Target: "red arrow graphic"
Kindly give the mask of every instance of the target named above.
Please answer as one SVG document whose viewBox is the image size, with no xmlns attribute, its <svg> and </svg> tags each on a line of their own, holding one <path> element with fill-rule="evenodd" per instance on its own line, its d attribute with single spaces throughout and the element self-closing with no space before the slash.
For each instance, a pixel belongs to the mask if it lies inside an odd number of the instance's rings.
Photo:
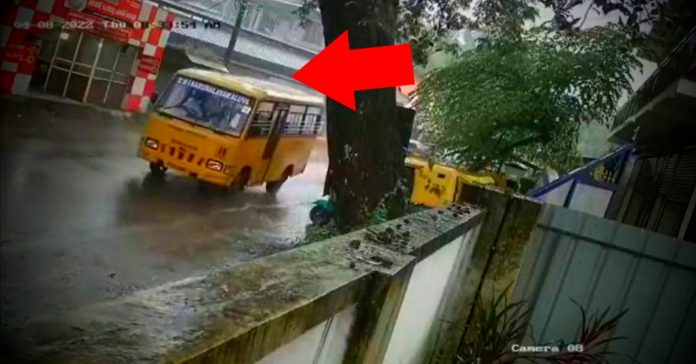
<svg viewBox="0 0 696 364">
<path fill-rule="evenodd" d="M 406 44 L 358 49 L 349 49 L 349 40 L 347 30 L 295 73 L 292 77 L 319 92 L 351 109 L 356 110 L 354 91 L 409 85 L 415 84 L 411 50 L 411 46 Z"/>
</svg>

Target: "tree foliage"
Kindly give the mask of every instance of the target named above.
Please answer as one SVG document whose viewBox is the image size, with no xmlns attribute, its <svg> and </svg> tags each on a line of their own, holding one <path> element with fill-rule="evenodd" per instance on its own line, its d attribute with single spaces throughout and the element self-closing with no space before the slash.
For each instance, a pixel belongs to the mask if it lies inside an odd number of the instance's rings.
<svg viewBox="0 0 696 364">
<path fill-rule="evenodd" d="M 633 51 L 642 39 L 641 26 L 649 23 L 658 13 L 658 0 L 399 0 L 396 41 L 411 43 L 416 63 L 424 64 L 433 52 L 446 50 L 460 57 L 454 65 L 430 75 L 420 88 L 421 106 L 431 123 L 427 128 L 442 149 L 447 149 L 458 161 L 472 163 L 477 167 L 490 163 L 498 163 L 516 155 L 534 161 L 550 164 L 563 170 L 577 163 L 576 141 L 580 124 L 594 121 L 605 122 L 611 117 L 621 93 L 630 90 L 630 71 L 639 65 Z M 487 38 L 473 51 L 463 53 L 452 35 L 460 29 L 479 30 Z M 585 30 L 586 21 L 591 14 L 615 15 L 616 23 Z M 541 10 L 551 10 L 552 17 L 534 28 L 529 26 L 537 21 Z M 299 12 L 305 15 L 317 6 L 316 0 L 304 0 Z M 379 17 L 367 21 L 379 23 Z"/>
<path fill-rule="evenodd" d="M 501 165 L 515 156 L 566 171 L 578 165 L 577 141 L 580 125 L 592 122 L 607 123 L 616 111 L 617 102 L 624 92 L 631 92 L 631 71 L 641 65 L 635 54 L 635 49 L 645 37 L 640 28 L 652 19 L 651 10 L 657 7 L 655 0 L 542 0 L 536 1 L 514 0 L 484 0 L 473 6 L 474 28 L 484 31 L 485 37 L 475 49 L 461 53 L 455 63 L 428 76 L 419 89 L 421 111 L 427 115 L 427 129 L 438 145 L 453 160 L 475 169 Z M 584 26 L 590 12 L 617 15 L 614 22 L 588 28 Z M 552 9 L 552 18 L 539 23 L 539 9 Z"/>
<path fill-rule="evenodd" d="M 658 62 L 668 56 L 674 47 L 696 24 L 696 1 L 690 0 L 672 0 L 664 2 L 658 3 L 658 7 L 649 12 L 655 17 L 654 26 L 651 30 L 650 35 L 646 40 L 645 45 L 641 47 L 641 57 Z"/>
<path fill-rule="evenodd" d="M 491 36 L 521 36 L 526 23 L 537 18 L 540 9 L 550 9 L 554 15 L 546 24 L 560 31 L 581 28 L 589 14 L 621 15 L 621 26 L 626 31 L 632 31 L 636 37 L 641 25 L 648 23 L 658 15 L 661 1 L 657 0 L 393 0 L 399 3 L 399 12 L 397 20 L 397 42 L 406 42 L 411 43 L 416 63 L 425 64 L 428 54 L 441 50 L 457 52 L 458 46 L 451 36 L 454 32 L 464 29 L 481 31 Z M 302 6 L 296 11 L 302 19 L 306 20 L 309 13 L 318 10 L 318 0 L 302 0 Z M 583 9 L 579 14 L 577 9 Z"/>
<path fill-rule="evenodd" d="M 567 169 L 575 162 L 577 133 L 581 124 L 596 121 L 609 121 L 615 111 L 615 106 L 623 91 L 630 91 L 630 73 L 632 68 L 640 65 L 632 50 L 632 40 L 618 27 L 606 27 L 591 31 L 563 33 L 538 30 L 525 34 L 519 39 L 502 38 L 491 41 L 485 41 L 474 50 L 462 54 L 456 63 L 432 74 L 423 82 L 419 90 L 421 111 L 428 115 L 428 130 L 441 148 L 448 150 L 458 161 L 479 168 L 490 163 L 496 165 L 515 156 L 542 163 L 548 162 L 558 169 Z"/>
<path fill-rule="evenodd" d="M 472 53 L 464 53 L 455 65 L 428 78 L 424 86 L 425 111 L 431 116 L 432 128 L 442 146 L 460 149 L 459 159 L 500 161 L 518 152 L 538 159 L 557 158 L 568 153 L 579 124 L 596 118 L 603 120 L 611 113 L 621 90 L 627 87 L 627 69 L 635 63 L 630 56 L 630 44 L 642 22 L 643 6 L 652 0 L 304 0 L 298 12 L 304 20 L 311 11 L 321 12 L 325 43 L 329 43 L 345 30 L 349 30 L 351 47 L 358 48 L 408 42 L 413 46 L 415 62 L 424 64 L 431 53 L 441 50 L 461 53 L 454 34 L 461 29 L 478 30 L 488 35 L 487 41 Z M 357 92 L 357 112 L 350 111 L 327 99 L 327 131 L 330 160 L 325 191 L 336 200 L 338 225 L 342 230 L 364 224 L 378 206 L 389 206 L 388 210 L 399 211 L 406 194 L 401 186 L 403 163 L 402 126 L 396 115 L 396 103 L 393 89 Z M 590 11 L 622 14 L 621 24 L 607 32 L 579 32 Z M 551 9 L 554 15 L 542 32 L 528 32 L 527 27 L 544 7 Z M 571 10 L 579 6 L 588 6 L 580 17 Z"/>
</svg>

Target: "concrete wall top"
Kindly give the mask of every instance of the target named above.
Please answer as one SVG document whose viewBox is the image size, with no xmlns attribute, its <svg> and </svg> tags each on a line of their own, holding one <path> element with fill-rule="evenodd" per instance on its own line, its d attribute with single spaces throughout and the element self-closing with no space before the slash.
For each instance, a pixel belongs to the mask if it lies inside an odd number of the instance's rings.
<svg viewBox="0 0 696 364">
<path fill-rule="evenodd" d="M 18 361 L 127 363 L 142 362 L 200 363 L 205 362 L 252 363 L 335 314 L 356 303 L 365 292 L 372 278 L 393 276 L 433 253 L 480 222 L 482 218 L 482 210 L 469 206 L 455 206 L 447 209 L 425 211 L 327 240 L 303 246 L 232 267 L 136 293 L 123 299 L 98 304 L 61 316 L 46 318 L 33 331 L 42 333 L 42 342 L 28 343 L 14 359 Z"/>
</svg>

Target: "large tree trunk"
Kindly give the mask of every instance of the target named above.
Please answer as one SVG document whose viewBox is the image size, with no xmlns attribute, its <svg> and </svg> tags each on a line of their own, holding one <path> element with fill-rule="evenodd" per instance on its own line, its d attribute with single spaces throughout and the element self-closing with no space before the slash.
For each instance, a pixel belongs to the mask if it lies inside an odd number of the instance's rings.
<svg viewBox="0 0 696 364">
<path fill-rule="evenodd" d="M 327 98 L 327 131 L 329 163 L 326 179 L 325 192 L 333 197 L 336 203 L 336 219 L 340 229 L 345 230 L 363 225 L 378 205 L 383 202 L 390 210 L 392 216 L 403 210 L 405 201 L 403 192 L 398 189 L 404 178 L 404 151 L 401 138 L 403 134 L 397 115 L 395 88 L 358 92 L 356 96 L 357 113 Z M 319 0 L 326 45 L 330 43 L 348 29 L 351 48 L 362 48 L 394 44 L 398 6 L 398 0 Z"/>
</svg>

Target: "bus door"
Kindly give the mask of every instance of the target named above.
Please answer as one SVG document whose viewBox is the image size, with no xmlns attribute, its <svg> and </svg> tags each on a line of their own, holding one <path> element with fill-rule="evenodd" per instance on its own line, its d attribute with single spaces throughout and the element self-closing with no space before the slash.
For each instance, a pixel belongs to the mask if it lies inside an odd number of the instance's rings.
<svg viewBox="0 0 696 364">
<path fill-rule="evenodd" d="M 266 142 L 262 156 L 264 165 L 265 165 L 264 172 L 262 176 L 262 180 L 265 180 L 271 165 L 273 157 L 280 141 L 282 130 L 287 118 L 289 110 L 289 105 L 285 104 L 277 104 L 274 109 L 272 118 L 273 122 L 271 129 Z"/>
<path fill-rule="evenodd" d="M 267 139 L 262 157 L 266 161 L 270 161 L 271 157 L 272 158 L 277 147 L 280 139 L 282 128 L 286 121 L 289 109 L 289 106 L 284 104 L 277 104 L 273 113 L 273 124 L 270 132 Z"/>
</svg>

